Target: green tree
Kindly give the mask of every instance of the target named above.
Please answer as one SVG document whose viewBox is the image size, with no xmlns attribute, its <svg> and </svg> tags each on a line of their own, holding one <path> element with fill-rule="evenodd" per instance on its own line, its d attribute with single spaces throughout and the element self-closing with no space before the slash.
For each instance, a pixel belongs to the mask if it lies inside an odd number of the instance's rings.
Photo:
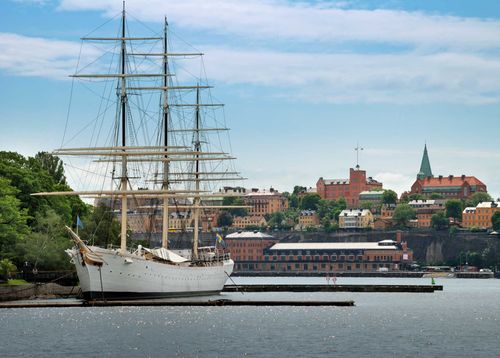
<svg viewBox="0 0 500 358">
<path fill-rule="evenodd" d="M 217 222 L 218 226 L 221 227 L 228 227 L 232 225 L 233 221 L 233 216 L 227 211 L 221 211 L 218 217 Z"/>
<path fill-rule="evenodd" d="M 10 274 L 16 271 L 17 269 L 15 265 L 8 259 L 4 259 L 0 260 L 0 281 L 6 281 L 10 278 Z"/>
<path fill-rule="evenodd" d="M 441 194 L 437 193 L 433 193 L 430 195 L 430 199 L 436 200 L 437 199 L 444 199 L 444 196 Z"/>
<path fill-rule="evenodd" d="M 490 202 L 494 200 L 492 198 L 488 193 L 484 192 L 477 192 L 473 194 L 470 200 L 472 205 L 469 206 L 476 206 L 481 202 Z"/>
<path fill-rule="evenodd" d="M 500 231 L 500 211 L 496 211 L 493 215 L 491 219 L 492 223 L 493 229 L 494 230 L 498 232 Z"/>
<path fill-rule="evenodd" d="M 303 186 L 300 186 L 296 185 L 293 190 L 292 195 L 297 195 L 301 193 L 303 193 L 307 191 L 307 188 Z"/>
<path fill-rule="evenodd" d="M 384 190 L 383 197 L 382 195 L 382 200 L 383 204 L 396 204 L 398 197 L 396 192 L 392 190 Z"/>
<path fill-rule="evenodd" d="M 337 199 L 337 207 L 341 210 L 345 210 L 347 207 L 347 202 L 345 198 L 343 197 L 339 197 L 341 198 Z"/>
<path fill-rule="evenodd" d="M 451 217 L 456 219 L 461 220 L 462 216 L 462 212 L 463 210 L 461 201 L 456 199 L 451 199 L 446 202 L 445 206 L 446 210 L 446 215 L 447 217 Z"/>
<path fill-rule="evenodd" d="M 295 194 L 291 194 L 289 198 L 288 197 L 289 203 L 289 207 L 295 209 L 295 208 L 299 208 L 300 204 L 300 198 Z"/>
<path fill-rule="evenodd" d="M 444 212 L 438 212 L 431 217 L 431 225 L 434 229 L 438 230 L 442 230 L 448 227 L 449 225 L 449 221 Z"/>
<path fill-rule="evenodd" d="M 240 197 L 224 197 L 223 200 L 223 205 L 226 206 L 245 206 L 245 204 L 244 200 Z M 247 216 L 249 211 L 245 208 L 231 208 L 227 210 L 233 217 L 238 216 Z"/>
<path fill-rule="evenodd" d="M 304 196 L 301 201 L 301 206 L 300 206 L 302 210 L 316 210 L 319 202 L 321 198 L 318 194 L 314 193 L 309 193 L 305 195 Z"/>
<path fill-rule="evenodd" d="M 64 174 L 64 168 L 63 163 L 60 158 L 51 154 L 47 152 L 38 152 L 34 158 L 36 162 L 51 175 L 54 180 L 56 184 L 66 184 L 66 178 Z"/>
<path fill-rule="evenodd" d="M 4 257 L 19 262 L 23 259 L 18 257 L 20 253 L 18 246 L 28 235 L 30 231 L 27 225 L 27 209 L 20 209 L 21 202 L 15 196 L 18 192 L 17 188 L 12 187 L 8 179 L 0 177 L 0 257 Z"/>
<path fill-rule="evenodd" d="M 111 208 L 103 204 L 101 204 L 94 208 L 90 215 L 86 216 L 82 220 L 84 227 L 79 233 L 80 237 L 84 240 L 96 245 L 105 247 L 109 245 L 120 245 L 120 231 L 121 233 L 120 223 L 115 216 Z"/>
<path fill-rule="evenodd" d="M 401 204 L 396 207 L 396 208 L 393 215 L 393 219 L 396 223 L 397 225 L 402 226 L 408 226 L 410 220 L 415 219 L 416 217 L 416 212 L 410 205 L 406 204 Z"/>
<path fill-rule="evenodd" d="M 23 243 L 23 247 L 25 252 L 25 260 L 30 261 L 38 270 L 58 270 L 69 269 L 71 266 L 65 251 L 73 245 L 64 228 L 64 220 L 53 210 L 49 210 L 44 214 L 38 214 L 35 221 L 35 225 L 31 234 Z"/>
</svg>

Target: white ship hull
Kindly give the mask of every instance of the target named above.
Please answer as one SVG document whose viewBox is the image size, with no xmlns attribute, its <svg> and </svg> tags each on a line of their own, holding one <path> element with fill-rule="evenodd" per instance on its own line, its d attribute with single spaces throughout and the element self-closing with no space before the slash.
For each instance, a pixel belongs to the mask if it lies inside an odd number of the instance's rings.
<svg viewBox="0 0 500 358">
<path fill-rule="evenodd" d="M 84 261 L 83 257 L 77 248 L 67 251 L 75 265 L 81 288 L 84 298 L 88 300 L 103 299 L 126 299 L 180 297 L 215 294 L 220 293 L 233 269 L 234 263 L 231 259 L 209 262 L 201 266 L 190 266 L 190 262 L 178 264 L 163 262 L 147 259 L 143 256 L 129 253 L 121 256 L 117 250 L 109 250 L 96 247 L 89 248 L 103 261 L 102 265 L 94 265 Z"/>
</svg>

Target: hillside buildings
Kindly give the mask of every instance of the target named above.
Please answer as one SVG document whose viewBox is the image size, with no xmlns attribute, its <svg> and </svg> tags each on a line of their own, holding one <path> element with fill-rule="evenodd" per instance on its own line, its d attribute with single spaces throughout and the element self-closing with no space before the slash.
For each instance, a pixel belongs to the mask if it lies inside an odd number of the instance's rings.
<svg viewBox="0 0 500 358">
<path fill-rule="evenodd" d="M 442 199 L 436 199 L 434 200 L 430 199 L 425 200 L 414 200 L 409 202 L 408 205 L 415 209 L 416 213 L 416 220 L 411 221 L 412 226 L 419 228 L 430 228 L 431 224 L 432 216 L 440 212 L 444 212 L 446 200 Z"/>
<path fill-rule="evenodd" d="M 364 191 L 368 191 L 376 189 L 382 189 L 383 184 L 370 177 L 366 178 L 366 171 L 363 170 L 350 168 L 350 172 L 349 179 L 326 179 L 320 177 L 316 185 L 316 190 L 322 199 L 331 200 L 336 200 L 342 197 L 346 200 L 348 207 L 355 208 L 359 206 L 359 194 Z"/>
<path fill-rule="evenodd" d="M 481 202 L 475 207 L 469 207 L 465 208 L 462 214 L 462 226 L 466 228 L 472 228 L 487 229 L 492 227 L 492 223 L 491 219 L 495 212 L 500 211 L 500 202 Z"/>
<path fill-rule="evenodd" d="M 420 170 L 415 181 L 411 188 L 410 194 L 415 194 L 430 195 L 434 193 L 439 194 L 448 199 L 465 199 L 469 198 L 474 194 L 478 192 L 488 192 L 485 184 L 474 176 L 468 176 L 464 175 L 458 176 L 450 175 L 446 177 L 442 176 L 434 177 L 432 173 L 427 148 L 425 144 Z"/>
</svg>

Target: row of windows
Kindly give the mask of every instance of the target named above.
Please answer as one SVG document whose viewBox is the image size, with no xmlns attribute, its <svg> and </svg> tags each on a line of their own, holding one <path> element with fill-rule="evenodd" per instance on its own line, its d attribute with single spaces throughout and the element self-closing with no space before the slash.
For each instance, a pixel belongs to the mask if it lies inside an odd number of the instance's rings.
<svg viewBox="0 0 500 358">
<path fill-rule="evenodd" d="M 246 263 L 236 263 L 235 268 L 237 270 L 268 270 L 272 271 L 276 270 L 293 271 L 299 270 L 304 271 L 316 271 L 320 270 L 324 271 L 339 270 L 345 270 L 349 271 L 354 270 L 361 270 L 362 268 L 366 270 L 376 270 L 383 267 L 390 268 L 391 266 L 387 264 L 362 264 L 358 263 L 354 264 L 344 264 L 340 263 L 335 265 L 317 264 L 311 264 L 305 263 L 301 264 L 297 263 L 293 264 L 268 264 Z"/>
</svg>

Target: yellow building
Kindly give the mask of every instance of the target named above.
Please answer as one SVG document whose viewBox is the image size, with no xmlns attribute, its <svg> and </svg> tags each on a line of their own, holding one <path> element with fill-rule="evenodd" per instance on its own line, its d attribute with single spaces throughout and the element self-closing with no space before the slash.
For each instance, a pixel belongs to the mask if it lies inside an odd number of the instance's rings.
<svg viewBox="0 0 500 358">
<path fill-rule="evenodd" d="M 234 218 L 232 226 L 236 228 L 243 229 L 244 229 L 249 226 L 258 226 L 262 227 L 267 225 L 267 222 L 263 216 L 259 215 L 249 215 L 251 216 L 236 217 Z"/>
<path fill-rule="evenodd" d="M 365 210 L 355 209 L 348 209 L 342 211 L 339 216 L 339 228 L 344 229 L 355 229 L 370 228 L 374 228 L 374 219 L 373 215 L 370 210 L 364 209 Z"/>
<path fill-rule="evenodd" d="M 243 197 L 245 204 L 252 207 L 248 211 L 248 215 L 260 215 L 271 214 L 277 212 L 286 210 L 288 207 L 288 199 L 281 193 L 280 193 L 272 188 L 268 190 L 263 190 L 253 189 Z"/>
<path fill-rule="evenodd" d="M 481 202 L 475 207 L 468 207 L 463 211 L 462 216 L 462 226 L 468 228 L 476 227 L 483 229 L 492 228 L 492 223 L 491 219 L 495 212 L 500 211 L 500 202 Z"/>
<path fill-rule="evenodd" d="M 298 219 L 298 225 L 297 229 L 300 230 L 306 229 L 308 227 L 314 227 L 319 226 L 320 222 L 319 218 L 316 212 L 312 210 L 304 210 L 300 212 Z"/>
</svg>

